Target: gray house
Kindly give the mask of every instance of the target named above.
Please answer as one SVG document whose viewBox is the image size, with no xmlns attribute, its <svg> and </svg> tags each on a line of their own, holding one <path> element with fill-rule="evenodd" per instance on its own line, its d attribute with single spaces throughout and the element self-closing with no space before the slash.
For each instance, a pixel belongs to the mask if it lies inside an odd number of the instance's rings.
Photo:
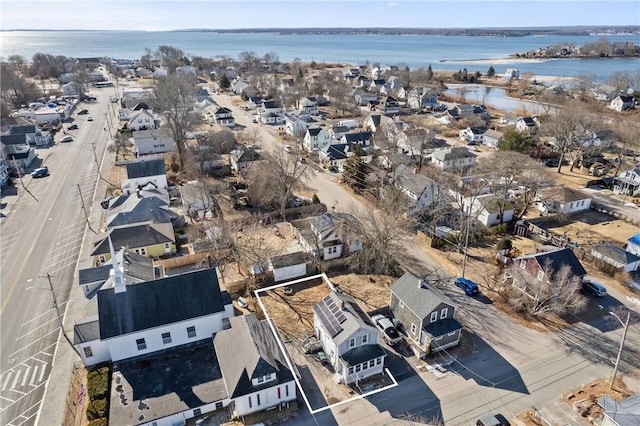
<svg viewBox="0 0 640 426">
<path fill-rule="evenodd" d="M 407 272 L 390 287 L 390 309 L 394 317 L 398 319 L 405 327 L 409 343 L 416 356 L 423 357 L 432 352 L 441 350 L 458 345 L 463 327 L 455 318 L 456 306 L 447 296 L 421 278 L 411 273 Z"/>
</svg>

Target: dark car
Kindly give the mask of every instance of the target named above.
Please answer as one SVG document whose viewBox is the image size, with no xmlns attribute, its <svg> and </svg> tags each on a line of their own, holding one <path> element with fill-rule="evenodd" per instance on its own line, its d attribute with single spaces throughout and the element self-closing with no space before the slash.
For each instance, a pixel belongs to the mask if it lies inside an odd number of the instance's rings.
<svg viewBox="0 0 640 426">
<path fill-rule="evenodd" d="M 559 160 L 555 158 L 551 158 L 549 159 L 543 160 L 542 163 L 543 164 L 548 167 L 558 167 L 559 163 Z"/>
<path fill-rule="evenodd" d="M 475 426 L 510 426 L 509 422 L 503 415 L 499 414 L 486 414 L 478 419 Z"/>
<path fill-rule="evenodd" d="M 48 167 L 43 167 L 35 169 L 32 173 L 31 171 L 31 176 L 34 178 L 40 178 L 44 177 L 49 176 L 49 172 Z"/>
<path fill-rule="evenodd" d="M 464 290 L 467 295 L 471 296 L 476 294 L 479 292 L 477 284 L 467 278 L 459 277 L 455 280 L 456 287 L 457 286 Z"/>
<path fill-rule="evenodd" d="M 77 124 L 73 124 L 69 126 L 68 126 L 67 130 L 76 130 L 78 129 L 78 125 Z"/>
<path fill-rule="evenodd" d="M 82 109 L 84 110 L 80 110 L 78 113 L 78 115 L 85 115 L 89 113 L 90 112 L 86 109 Z"/>
</svg>

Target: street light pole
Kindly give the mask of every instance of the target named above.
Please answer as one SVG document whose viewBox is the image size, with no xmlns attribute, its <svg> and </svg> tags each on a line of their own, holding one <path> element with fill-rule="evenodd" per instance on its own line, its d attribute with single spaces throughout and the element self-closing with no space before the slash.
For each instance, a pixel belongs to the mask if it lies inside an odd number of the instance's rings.
<svg viewBox="0 0 640 426">
<path fill-rule="evenodd" d="M 621 319 L 615 313 L 611 312 L 609 313 L 616 318 L 624 327 L 624 329 L 617 357 L 614 368 L 613 374 L 610 383 L 610 389 L 613 389 L 614 384 L 616 376 L 618 370 L 622 352 L 627 333 L 629 323 L 630 319 L 630 313 L 628 313 L 626 323 L 623 323 Z"/>
</svg>

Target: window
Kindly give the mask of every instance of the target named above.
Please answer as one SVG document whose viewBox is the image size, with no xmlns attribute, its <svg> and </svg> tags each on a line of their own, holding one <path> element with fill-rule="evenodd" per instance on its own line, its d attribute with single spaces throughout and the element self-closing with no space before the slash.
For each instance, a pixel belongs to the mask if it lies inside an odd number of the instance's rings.
<svg viewBox="0 0 640 426">
<path fill-rule="evenodd" d="M 525 269 L 526 267 L 526 259 L 525 261 L 524 259 L 520 261 L 520 267 L 521 269 Z"/>
<path fill-rule="evenodd" d="M 223 408 L 223 403 L 222 401 L 218 401 L 217 403 L 216 401 L 215 408 L 217 410 Z"/>
<path fill-rule="evenodd" d="M 277 389 L 277 398 L 280 399 L 281 399 L 281 389 L 279 386 Z"/>
<path fill-rule="evenodd" d="M 448 308 L 444 308 L 441 310 L 440 319 L 445 319 L 447 316 L 448 312 Z"/>
<path fill-rule="evenodd" d="M 169 249 L 170 247 L 170 243 L 165 243 L 164 245 L 165 249 Z"/>
<path fill-rule="evenodd" d="M 349 338 L 349 348 L 351 348 L 355 347 L 355 338 L 351 338 L 350 340 Z"/>
<path fill-rule="evenodd" d="M 248 398 L 248 402 L 249 408 L 252 408 L 252 399 L 250 395 Z"/>
<path fill-rule="evenodd" d="M 449 336 L 454 336 L 456 333 L 456 331 L 454 331 L 447 334 Z"/>
<path fill-rule="evenodd" d="M 200 416 L 201 414 L 201 409 L 199 408 L 195 409 L 194 408 L 193 413 L 194 417 Z"/>
<path fill-rule="evenodd" d="M 363 371 L 367 369 L 368 367 L 368 363 L 366 362 L 362 364 L 362 369 Z"/>
<path fill-rule="evenodd" d="M 147 348 L 145 339 L 144 338 L 142 339 L 137 339 L 136 342 L 138 350 L 144 350 Z"/>
<path fill-rule="evenodd" d="M 537 275 L 537 279 L 540 281 L 542 281 L 544 277 L 544 272 L 541 270 L 539 270 Z"/>
<path fill-rule="evenodd" d="M 257 403 L 258 407 L 261 403 L 260 396 L 260 394 L 256 394 Z"/>
<path fill-rule="evenodd" d="M 355 366 L 355 372 L 357 373 L 361 371 L 361 365 L 359 364 Z"/>
<path fill-rule="evenodd" d="M 91 348 L 92 347 L 86 346 L 88 347 L 84 347 L 83 350 L 85 357 L 92 357 L 93 355 Z"/>
<path fill-rule="evenodd" d="M 416 332 L 417 328 L 415 323 L 412 323 L 411 326 L 411 332 L 412 334 L 416 334 Z"/>
<path fill-rule="evenodd" d="M 362 337 L 362 343 L 363 345 L 367 343 L 368 341 L 368 334 L 363 334 Z"/>
<path fill-rule="evenodd" d="M 400 308 L 404 308 L 405 305 L 403 301 L 401 299 L 399 302 L 399 306 Z"/>
<path fill-rule="evenodd" d="M 439 337 L 435 337 L 434 340 L 437 340 L 435 341 L 440 340 L 441 340 L 443 336 L 437 336 Z"/>
<path fill-rule="evenodd" d="M 348 372 L 349 376 L 350 375 L 354 374 L 354 367 L 349 367 Z"/>
<path fill-rule="evenodd" d="M 375 366 L 375 360 L 370 360 L 369 363 L 369 368 L 371 368 Z"/>
<path fill-rule="evenodd" d="M 162 333 L 162 336 L 163 344 L 169 344 L 172 342 L 171 335 L 168 331 L 167 333 Z"/>
<path fill-rule="evenodd" d="M 100 255 L 99 258 L 100 263 L 105 263 L 106 261 L 106 259 L 104 255 Z"/>
<path fill-rule="evenodd" d="M 289 384 L 285 385 L 285 394 L 288 398 L 289 394 L 289 389 L 288 385 Z"/>
<path fill-rule="evenodd" d="M 191 327 L 187 327 L 187 332 L 188 338 L 191 338 L 196 337 L 196 331 L 195 326 L 189 326 Z"/>
<path fill-rule="evenodd" d="M 376 365 L 380 365 L 382 362 L 382 358 L 377 358 L 376 361 Z"/>
<path fill-rule="evenodd" d="M 438 320 L 438 312 L 433 312 L 431 313 L 430 322 L 434 322 Z"/>
</svg>

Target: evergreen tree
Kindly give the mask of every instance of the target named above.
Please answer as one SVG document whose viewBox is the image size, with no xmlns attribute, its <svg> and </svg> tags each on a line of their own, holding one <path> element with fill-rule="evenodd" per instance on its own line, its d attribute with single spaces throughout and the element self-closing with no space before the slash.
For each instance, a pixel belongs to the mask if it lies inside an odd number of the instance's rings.
<svg viewBox="0 0 640 426">
<path fill-rule="evenodd" d="M 510 130 L 505 133 L 503 139 L 499 143 L 497 148 L 501 151 L 514 151 L 522 153 L 526 153 L 529 152 L 532 144 L 532 139 L 524 133 L 518 132 L 515 130 Z"/>
<path fill-rule="evenodd" d="M 433 78 L 433 71 L 431 65 L 429 64 L 427 71 L 427 79 L 430 80 Z"/>
<path fill-rule="evenodd" d="M 223 73 L 220 78 L 219 81 L 219 86 L 223 89 L 228 89 L 231 87 L 231 83 L 226 75 L 226 74 Z"/>
<path fill-rule="evenodd" d="M 490 66 L 487 72 L 487 77 L 489 78 L 493 78 L 495 75 L 495 68 L 494 70 L 493 66 Z"/>
</svg>

